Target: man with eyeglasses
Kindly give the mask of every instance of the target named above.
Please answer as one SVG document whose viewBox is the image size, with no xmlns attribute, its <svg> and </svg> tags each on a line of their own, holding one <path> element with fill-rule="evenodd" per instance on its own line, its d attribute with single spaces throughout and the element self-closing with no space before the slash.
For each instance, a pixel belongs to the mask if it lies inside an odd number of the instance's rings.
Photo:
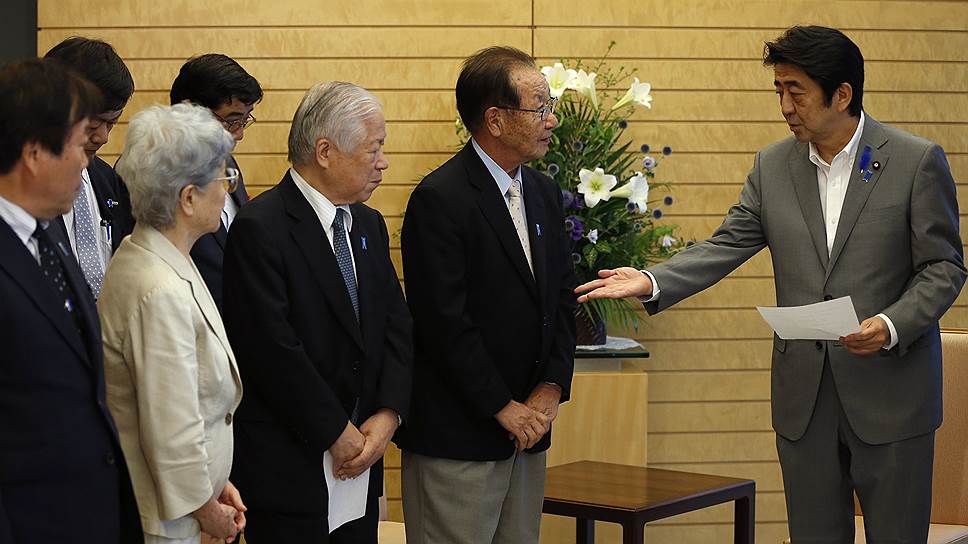
<svg viewBox="0 0 968 544">
<path fill-rule="evenodd" d="M 574 352 L 575 275 L 565 235 L 561 192 L 550 178 L 523 164 L 546 154 L 557 121 L 547 83 L 528 54 L 510 47 L 488 47 L 464 61 L 456 86 L 457 108 L 473 139 L 456 155 L 421 181 L 410 198 L 402 230 L 403 269 L 415 335 L 414 379 L 410 415 L 396 436 L 402 451 L 402 487 L 407 539 L 411 544 L 534 544 L 538 542 L 547 448 L 559 403 L 569 398 Z"/>
<path fill-rule="evenodd" d="M 127 67 L 110 44 L 99 40 L 80 37 L 71 37 L 61 42 L 46 53 L 45 58 L 53 58 L 68 66 L 95 85 L 105 98 L 103 111 L 90 119 L 87 130 L 88 140 L 84 148 L 90 164 L 82 172 L 82 182 L 72 208 L 55 221 L 55 227 L 63 229 L 95 299 L 98 297 L 108 262 L 124 237 L 132 232 L 134 224 L 127 188 L 112 166 L 96 155 L 100 148 L 108 142 L 110 133 L 120 118 L 124 108 L 134 91 L 133 79 Z"/>
<path fill-rule="evenodd" d="M 244 131 L 256 121 L 252 113 L 255 106 L 263 98 L 263 91 L 258 81 L 233 59 L 225 55 L 212 53 L 189 59 L 181 68 L 172 85 L 170 96 L 171 104 L 187 102 L 207 107 L 238 142 L 244 138 Z M 238 211 L 249 199 L 239 166 L 234 157 L 230 156 L 227 162 L 227 169 L 236 173 L 236 190 L 227 193 L 221 216 L 221 225 L 217 232 L 205 235 L 198 240 L 192 250 L 191 255 L 210 291 L 220 312 L 223 308 L 222 269 L 224 250 L 228 231 Z"/>
</svg>

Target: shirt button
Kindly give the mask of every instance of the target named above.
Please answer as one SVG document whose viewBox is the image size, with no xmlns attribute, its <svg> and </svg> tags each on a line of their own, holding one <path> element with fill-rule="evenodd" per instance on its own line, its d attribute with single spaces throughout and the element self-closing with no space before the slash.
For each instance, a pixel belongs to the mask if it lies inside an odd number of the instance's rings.
<svg viewBox="0 0 968 544">
<path fill-rule="evenodd" d="M 232 414 L 231 413 L 227 413 L 225 417 L 225 421 L 226 425 L 231 425 L 233 418 Z"/>
</svg>

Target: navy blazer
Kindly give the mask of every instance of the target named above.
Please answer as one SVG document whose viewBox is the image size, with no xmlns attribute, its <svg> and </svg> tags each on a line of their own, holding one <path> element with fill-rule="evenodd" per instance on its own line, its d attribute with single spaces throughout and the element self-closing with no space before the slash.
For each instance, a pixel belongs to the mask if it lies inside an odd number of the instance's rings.
<svg viewBox="0 0 968 544">
<path fill-rule="evenodd" d="M 72 542 L 97 544 L 140 541 L 143 536 L 115 425 L 106 406 L 100 328 L 94 302 L 66 239 L 56 227 L 48 231 L 67 272 L 67 280 L 76 295 L 76 309 L 84 324 L 83 337 L 40 270 L 36 261 L 7 223 L 0 218 L 0 345 L 5 346 L 0 355 L 0 544 L 16 543 L 49 544 Z"/>
<path fill-rule="evenodd" d="M 227 229 L 221 221 L 217 232 L 203 235 L 195 244 L 190 253 L 193 260 L 208 288 L 221 314 L 223 310 L 223 261 L 227 235 Z M 238 164 L 233 157 L 229 155 L 226 166 L 239 169 L 240 173 L 237 190 L 230 194 L 233 200 L 240 209 L 249 199 Z"/>
</svg>

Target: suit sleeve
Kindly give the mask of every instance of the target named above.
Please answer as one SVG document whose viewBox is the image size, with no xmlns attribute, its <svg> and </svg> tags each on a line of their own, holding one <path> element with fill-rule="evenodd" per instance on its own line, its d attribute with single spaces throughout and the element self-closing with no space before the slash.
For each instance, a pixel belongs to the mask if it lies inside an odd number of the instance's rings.
<svg viewBox="0 0 968 544">
<path fill-rule="evenodd" d="M 199 399 L 198 367 L 194 326 L 192 322 L 192 302 L 169 286 L 161 285 L 145 296 L 129 319 L 125 356 L 136 390 L 139 432 L 143 453 L 151 476 L 156 485 L 160 518 L 170 520 L 190 514 L 206 503 L 214 494 L 207 469 L 208 457 L 204 446 L 205 434 Z"/>
<path fill-rule="evenodd" d="M 411 394 L 413 353 L 412 320 L 397 275 L 390 258 L 389 247 L 389 236 L 384 219 L 378 215 L 382 243 L 384 272 L 383 289 L 388 305 L 384 357 L 380 379 L 377 390 L 377 407 L 392 409 L 405 419 L 408 415 Z"/>
<path fill-rule="evenodd" d="M 658 299 L 644 303 L 649 314 L 655 314 L 711 286 L 726 276 L 766 246 L 766 240 L 761 221 L 761 202 L 760 155 L 757 154 L 753 169 L 749 174 L 742 190 L 739 202 L 731 207 L 721 225 L 710 238 L 684 249 L 665 262 L 649 268 L 661 289 Z"/>
<path fill-rule="evenodd" d="M 955 185 L 944 153 L 940 146 L 932 144 L 926 150 L 918 166 L 911 196 L 910 223 L 910 240 L 914 275 L 899 299 L 883 311 L 892 321 L 897 331 L 899 355 L 904 355 L 911 345 L 931 326 L 936 323 L 954 302 L 960 292 L 966 277 L 961 239 L 959 233 L 959 212 Z"/>
<path fill-rule="evenodd" d="M 255 218 L 239 216 L 233 224 L 228 238 L 223 267 L 224 321 L 248 395 L 257 395 L 274 412 L 278 421 L 289 425 L 300 438 L 321 454 L 332 446 L 345 428 L 349 418 L 334 392 L 315 369 L 298 336 L 289 323 L 289 290 L 286 282 L 285 265 L 280 248 L 281 241 L 275 240 L 266 227 Z"/>
<path fill-rule="evenodd" d="M 541 381 L 558 384 L 562 388 L 561 403 L 569 400 L 574 367 L 575 345 L 575 320 L 574 315 L 577 305 L 577 297 L 574 292 L 577 282 L 568 242 L 563 234 L 563 230 L 559 229 L 558 243 L 553 247 L 548 247 L 549 275 L 558 273 L 560 289 L 557 294 L 556 302 L 557 306 L 553 332 L 553 342 L 547 363 L 544 367 Z M 563 225 L 564 221 L 561 192 L 555 186 L 553 192 L 557 197 L 551 201 L 551 212 L 552 224 Z"/>
<path fill-rule="evenodd" d="M 452 206 L 431 187 L 425 185 L 417 187 L 411 196 L 405 215 L 401 238 L 407 299 L 414 319 L 415 337 L 427 360 L 423 362 L 436 366 L 444 380 L 481 420 L 491 418 L 512 400 L 511 392 L 486 352 L 480 333 L 467 312 L 466 249 L 461 237 L 462 228 L 452 216 Z"/>
</svg>

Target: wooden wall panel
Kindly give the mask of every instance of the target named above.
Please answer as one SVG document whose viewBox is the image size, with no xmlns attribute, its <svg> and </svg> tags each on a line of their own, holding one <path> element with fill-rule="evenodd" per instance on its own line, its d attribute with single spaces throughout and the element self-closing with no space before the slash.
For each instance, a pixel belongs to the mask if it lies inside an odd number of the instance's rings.
<svg viewBox="0 0 968 544">
<path fill-rule="evenodd" d="M 593 62 L 613 39 L 612 66 L 623 65 L 653 85 L 653 109 L 636 111 L 626 135 L 634 144 L 671 145 L 675 151 L 657 170 L 659 181 L 673 181 L 674 205 L 663 207 L 666 222 L 680 224 L 682 238 L 708 237 L 737 198 L 757 149 L 789 134 L 779 115 L 770 69 L 761 66 L 762 43 L 795 23 L 836 25 L 857 41 L 867 58 L 865 106 L 870 115 L 934 140 L 945 148 L 959 189 L 962 213 L 968 215 L 968 3 L 944 1 L 830 0 L 821 11 L 812 0 L 586 0 L 564 4 L 551 0 L 340 0 L 320 4 L 314 0 L 237 0 L 231 7 L 180 0 L 39 0 L 38 9 L 40 53 L 64 37 L 79 34 L 112 41 L 131 68 L 138 90 L 102 156 L 113 163 L 121 149 L 127 122 L 135 111 L 154 103 L 167 103 L 168 86 L 187 56 L 213 51 L 233 55 L 268 91 L 236 153 L 254 195 L 274 185 L 288 166 L 285 155 L 289 121 L 304 91 L 318 81 L 338 79 L 356 82 L 374 91 L 384 102 L 389 125 L 388 150 L 391 166 L 370 204 L 384 212 L 392 235 L 398 232 L 409 193 L 417 180 L 451 155 L 456 147 L 453 87 L 463 57 L 481 47 L 500 43 L 516 45 L 537 56 L 540 65 L 580 56 Z M 653 356 L 637 365 L 650 373 L 648 461 L 652 466 L 752 478 L 758 482 L 757 542 L 774 544 L 786 536 L 782 486 L 769 415 L 770 332 L 753 307 L 774 304 L 773 274 L 768 251 L 762 251 L 716 286 L 653 318 L 644 315 L 634 336 L 642 340 Z M 731 541 L 730 506 L 673 518 L 647 530 L 653 544 L 722 542 Z M 387 454 L 387 480 L 391 518 L 400 519 L 398 450 Z M 949 326 L 968 326 L 968 294 L 963 294 L 942 321 Z M 399 272 L 401 259 L 397 238 L 390 253 Z M 614 541 L 618 531 L 603 531 L 601 542 Z M 655 199 L 667 193 L 656 188 Z"/>
</svg>

